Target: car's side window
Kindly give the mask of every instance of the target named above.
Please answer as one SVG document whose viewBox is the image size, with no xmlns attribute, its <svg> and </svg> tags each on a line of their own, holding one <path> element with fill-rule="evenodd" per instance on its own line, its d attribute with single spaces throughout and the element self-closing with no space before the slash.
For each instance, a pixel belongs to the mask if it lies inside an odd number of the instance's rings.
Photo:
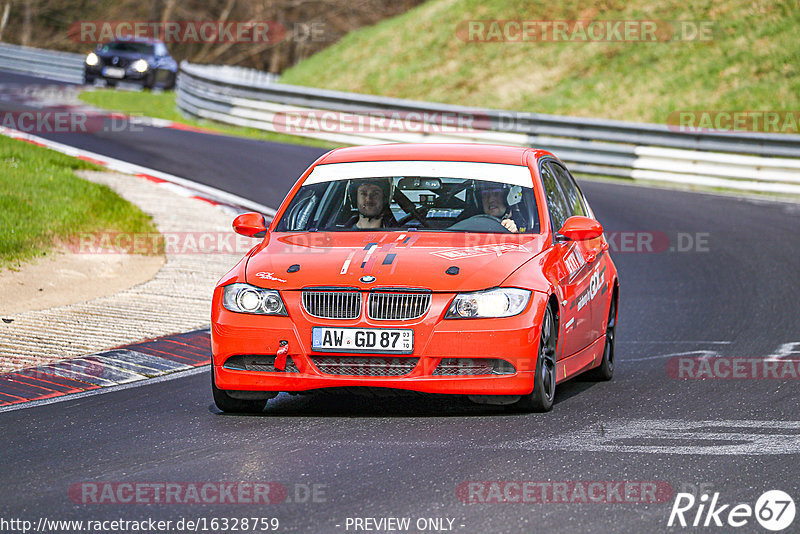
<svg viewBox="0 0 800 534">
<path fill-rule="evenodd" d="M 548 207 L 554 232 L 558 231 L 566 220 L 571 214 L 566 201 L 558 185 L 556 175 L 547 163 L 540 166 L 541 174 Z"/>
<path fill-rule="evenodd" d="M 577 215 L 584 216 L 588 215 L 581 195 L 574 181 L 567 171 L 562 166 L 553 162 L 549 162 L 544 165 L 551 167 L 554 175 L 566 198 L 569 211 L 569 216 Z"/>
</svg>

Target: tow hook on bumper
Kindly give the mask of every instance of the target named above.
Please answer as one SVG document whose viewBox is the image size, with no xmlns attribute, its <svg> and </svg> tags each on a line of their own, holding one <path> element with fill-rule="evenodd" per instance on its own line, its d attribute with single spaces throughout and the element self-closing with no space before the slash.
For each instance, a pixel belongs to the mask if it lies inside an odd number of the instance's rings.
<svg viewBox="0 0 800 534">
<path fill-rule="evenodd" d="M 274 364 L 274 368 L 281 371 L 285 371 L 286 367 L 287 357 L 289 353 L 289 348 L 288 341 L 284 340 L 280 340 L 280 347 L 276 354 L 276 356 Z"/>
</svg>

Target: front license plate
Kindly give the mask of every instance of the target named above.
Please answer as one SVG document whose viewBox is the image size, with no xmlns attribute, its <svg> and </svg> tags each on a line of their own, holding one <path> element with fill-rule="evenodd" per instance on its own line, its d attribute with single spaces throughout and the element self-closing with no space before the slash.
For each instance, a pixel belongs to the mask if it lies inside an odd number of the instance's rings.
<svg viewBox="0 0 800 534">
<path fill-rule="evenodd" d="M 335 352 L 356 353 L 363 352 L 376 353 L 409 354 L 413 352 L 413 329 L 380 329 L 312 327 L 312 350 L 323 352 Z"/>
<path fill-rule="evenodd" d="M 124 77 L 125 73 L 124 69 L 115 67 L 105 67 L 103 71 L 104 76 L 112 78 L 120 78 L 120 79 Z"/>
</svg>

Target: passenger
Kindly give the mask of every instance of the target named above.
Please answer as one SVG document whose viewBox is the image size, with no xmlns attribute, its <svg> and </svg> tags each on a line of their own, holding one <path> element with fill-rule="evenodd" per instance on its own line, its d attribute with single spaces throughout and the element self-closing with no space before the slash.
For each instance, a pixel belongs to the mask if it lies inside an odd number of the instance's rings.
<svg viewBox="0 0 800 534">
<path fill-rule="evenodd" d="M 510 233 L 519 233 L 520 231 L 512 216 L 512 213 L 508 201 L 508 187 L 501 184 L 484 184 L 478 187 L 484 213 L 500 220 L 500 222 Z"/>
</svg>

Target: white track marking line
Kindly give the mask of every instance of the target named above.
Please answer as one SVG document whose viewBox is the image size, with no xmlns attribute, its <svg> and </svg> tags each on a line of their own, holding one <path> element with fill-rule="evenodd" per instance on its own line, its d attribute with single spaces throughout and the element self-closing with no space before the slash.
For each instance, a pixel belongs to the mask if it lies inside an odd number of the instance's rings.
<svg viewBox="0 0 800 534">
<path fill-rule="evenodd" d="M 771 361 L 780 361 L 778 360 L 795 361 L 787 358 L 790 356 L 795 355 L 800 355 L 800 342 L 791 342 L 782 344 L 774 353 L 766 357 L 766 360 Z"/>
<path fill-rule="evenodd" d="M 622 344 L 724 344 L 728 345 L 734 343 L 730 341 L 708 341 L 698 340 L 676 341 L 638 341 L 618 340 L 617 343 Z"/>
<path fill-rule="evenodd" d="M 684 356 L 691 356 L 709 358 L 718 357 L 719 355 L 718 351 L 704 350 L 697 350 L 693 351 L 679 352 L 661 355 L 630 359 L 620 359 L 618 363 L 628 362 L 643 361 L 675 357 Z"/>
<path fill-rule="evenodd" d="M 548 439 L 545 443 L 556 448 L 574 451 L 625 453 L 701 455 L 773 455 L 800 454 L 800 421 L 742 420 L 703 420 L 697 421 L 673 419 L 668 420 L 652 419 L 618 419 L 599 425 L 595 424 Z M 542 448 L 542 439 L 517 442 L 506 442 L 504 448 Z"/>
</svg>

